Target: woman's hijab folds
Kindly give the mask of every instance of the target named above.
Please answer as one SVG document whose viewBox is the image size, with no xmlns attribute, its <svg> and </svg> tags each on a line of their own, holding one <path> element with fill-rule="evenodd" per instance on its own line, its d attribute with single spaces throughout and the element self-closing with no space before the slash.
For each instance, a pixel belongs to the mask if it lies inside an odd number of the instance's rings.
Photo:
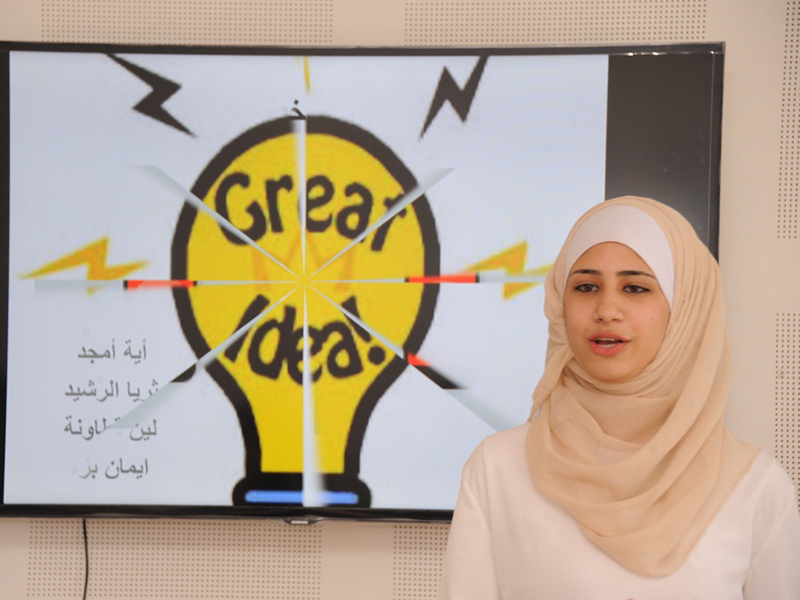
<svg viewBox="0 0 800 600">
<path fill-rule="evenodd" d="M 691 226 L 677 211 L 652 200 L 630 196 L 607 201 L 589 210 L 573 227 L 547 278 L 545 285 L 545 313 L 550 325 L 545 372 L 534 392 L 534 404 L 526 444 L 530 472 L 537 489 L 574 515 L 587 537 L 614 559 L 635 572 L 653 576 L 667 575 L 680 567 L 716 513 L 748 469 L 758 450 L 753 446 L 734 440 L 722 421 L 730 384 L 731 360 L 725 325 L 720 268 Z M 663 288 L 672 292 L 670 320 L 662 346 L 652 362 L 634 378 L 612 385 L 595 380 L 578 365 L 568 344 L 564 324 L 563 297 L 567 272 L 585 239 L 623 243 L 639 254 L 655 272 Z M 635 223 L 625 223 L 626 215 L 641 211 L 659 226 L 667 243 L 663 252 L 653 248 L 652 237 L 628 234 L 642 229 Z M 608 215 L 600 214 L 614 207 L 635 207 L 612 214 L 619 227 L 607 227 Z M 668 284 L 661 279 L 674 274 L 674 281 Z M 658 256 L 671 249 L 672 256 Z M 671 260 L 673 271 L 664 267 Z"/>
</svg>

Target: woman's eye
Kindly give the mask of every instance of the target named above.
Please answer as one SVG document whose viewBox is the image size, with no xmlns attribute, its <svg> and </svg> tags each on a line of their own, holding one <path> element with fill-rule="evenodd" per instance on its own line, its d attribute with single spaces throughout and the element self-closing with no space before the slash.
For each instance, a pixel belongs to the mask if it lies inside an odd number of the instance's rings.
<svg viewBox="0 0 800 600">
<path fill-rule="evenodd" d="M 597 290 L 597 286 L 595 284 L 585 283 L 581 283 L 574 287 L 575 291 L 582 293 L 587 293 L 592 292 Z"/>
<path fill-rule="evenodd" d="M 648 288 L 637 285 L 632 284 L 624 286 L 624 291 L 631 293 L 638 294 L 648 292 L 649 290 Z"/>
</svg>

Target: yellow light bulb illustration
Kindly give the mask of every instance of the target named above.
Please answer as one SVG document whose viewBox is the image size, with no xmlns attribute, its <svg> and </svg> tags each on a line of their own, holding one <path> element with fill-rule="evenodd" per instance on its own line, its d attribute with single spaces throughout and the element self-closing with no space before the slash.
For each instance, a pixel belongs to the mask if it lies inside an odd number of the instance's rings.
<svg viewBox="0 0 800 600">
<path fill-rule="evenodd" d="M 234 331 L 296 287 L 296 291 L 225 351 L 208 370 L 237 409 L 245 445 L 246 475 L 233 492 L 234 503 L 301 504 L 305 447 L 317 448 L 314 462 L 322 476 L 324 504 L 369 506 L 370 489 L 358 478 L 361 444 L 372 408 L 407 364 L 338 308 L 337 304 L 408 353 L 417 353 L 431 323 L 438 290 L 436 285 L 374 283 L 380 279 L 439 274 L 439 246 L 433 216 L 424 196 L 353 244 L 417 184 L 412 174 L 392 152 L 373 135 L 352 124 L 327 117 L 309 117 L 299 134 L 288 117 L 258 125 L 227 144 L 202 172 L 191 192 L 237 227 L 276 260 L 272 260 L 187 204 L 180 217 L 173 242 L 172 275 L 174 279 L 249 281 L 253 283 L 174 290 L 175 302 L 185 335 L 198 357 L 228 339 Z M 303 344 L 309 343 L 313 404 L 313 445 L 303 438 Z M 326 266 L 329 260 L 351 243 L 353 247 Z M 304 307 L 308 315 L 307 336 L 304 340 Z M 304 161 L 297 161 L 296 148 L 302 147 Z"/>
</svg>

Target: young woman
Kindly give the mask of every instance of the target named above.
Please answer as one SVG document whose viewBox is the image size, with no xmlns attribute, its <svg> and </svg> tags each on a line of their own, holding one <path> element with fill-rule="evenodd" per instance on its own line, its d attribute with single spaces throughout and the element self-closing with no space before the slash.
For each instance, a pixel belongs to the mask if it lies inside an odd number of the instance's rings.
<svg viewBox="0 0 800 600">
<path fill-rule="evenodd" d="M 625 196 L 591 208 L 573 227 L 545 282 L 545 313 L 550 325 L 545 371 L 533 394 L 533 409 L 528 423 L 486 438 L 466 463 L 449 539 L 440 597 L 449 599 L 636 600 L 670 599 L 763 600 L 800 599 L 800 518 L 793 484 L 774 460 L 753 446 L 733 439 L 722 420 L 731 374 L 719 267 L 687 221 L 673 209 L 651 200 Z"/>
</svg>

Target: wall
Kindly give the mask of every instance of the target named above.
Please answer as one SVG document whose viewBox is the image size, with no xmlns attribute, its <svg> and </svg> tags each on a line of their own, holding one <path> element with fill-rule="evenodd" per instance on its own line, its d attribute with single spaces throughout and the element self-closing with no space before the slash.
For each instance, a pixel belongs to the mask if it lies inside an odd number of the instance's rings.
<svg viewBox="0 0 800 600">
<path fill-rule="evenodd" d="M 726 43 L 723 125 L 720 257 L 726 285 L 729 330 L 733 346 L 734 381 L 727 419 L 735 434 L 758 444 L 774 454 L 800 484 L 800 278 L 796 277 L 800 246 L 798 75 L 800 2 L 781 0 L 370 0 L 280 0 L 276 1 L 126 0 L 0 0 L 0 39 L 19 40 L 160 43 L 319 45 L 507 45 L 722 41 Z M 434 597 L 447 535 L 446 525 L 337 523 L 297 526 L 271 521 L 198 521 L 89 519 L 87 526 L 91 567 L 88 598 L 198 598 L 421 599 Z M 80 520 L 0 519 L 0 574 L 5 598 L 80 598 L 84 587 L 84 541 Z"/>
</svg>

